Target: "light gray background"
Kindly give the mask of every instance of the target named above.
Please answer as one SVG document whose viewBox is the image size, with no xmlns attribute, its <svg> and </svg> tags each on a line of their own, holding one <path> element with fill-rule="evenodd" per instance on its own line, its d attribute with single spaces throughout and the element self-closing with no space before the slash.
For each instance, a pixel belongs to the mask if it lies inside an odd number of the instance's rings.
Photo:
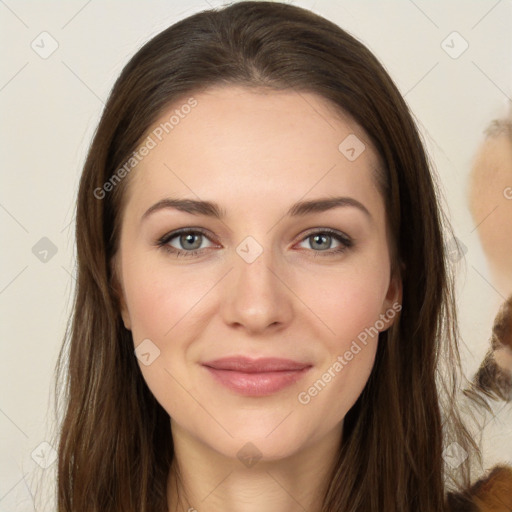
<svg viewBox="0 0 512 512">
<path fill-rule="evenodd" d="M 52 505 L 34 504 L 35 474 L 53 479 L 56 463 L 43 470 L 34 460 L 51 461 L 51 448 L 43 444 L 53 426 L 53 369 L 69 312 L 74 282 L 73 211 L 79 177 L 89 143 L 111 87 L 125 63 L 145 41 L 176 21 L 202 9 L 223 5 L 220 1 L 53 1 L 37 2 L 0 0 L 0 38 L 4 49 L 0 73 L 1 149 L 0 225 L 3 243 L 0 290 L 2 356 L 0 360 L 0 429 L 1 433 L 0 512 L 52 510 Z M 464 260 L 459 263 L 458 295 L 465 370 L 470 376 L 478 367 L 485 353 L 495 312 L 503 299 L 495 289 L 467 205 L 468 173 L 485 128 L 492 119 L 506 115 L 511 94 L 512 1 L 423 0 L 371 1 L 342 0 L 290 1 L 327 17 L 363 41 L 384 64 L 415 114 L 443 186 L 456 235 L 468 249 Z M 501 403 L 485 421 L 484 438 L 485 466 L 512 459 L 512 418 L 510 407 Z M 443 41 L 456 30 L 470 46 L 455 60 L 442 48 Z M 31 249 L 45 236 L 58 248 L 56 254 L 43 263 Z M 49 50 L 52 37 L 59 47 L 45 59 L 30 47 L 34 40 L 41 52 Z M 52 484 L 45 484 L 45 491 L 51 495 Z M 44 30 L 52 36 L 39 36 Z"/>
</svg>

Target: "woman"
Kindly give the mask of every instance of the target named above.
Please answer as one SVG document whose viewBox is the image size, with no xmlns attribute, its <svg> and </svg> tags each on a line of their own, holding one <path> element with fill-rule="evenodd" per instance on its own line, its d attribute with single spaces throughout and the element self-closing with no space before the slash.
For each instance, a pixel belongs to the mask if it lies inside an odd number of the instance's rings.
<svg viewBox="0 0 512 512">
<path fill-rule="evenodd" d="M 469 486 L 471 461 L 479 451 L 460 420 L 454 399 L 460 373 L 453 285 L 444 251 L 443 226 L 450 232 L 440 210 L 428 160 L 408 108 L 385 70 L 365 46 L 334 24 L 306 10 L 281 3 L 243 2 L 218 10 L 198 13 L 173 25 L 144 45 L 124 68 L 111 93 L 88 154 L 80 185 L 76 218 L 78 277 L 68 352 L 61 350 L 58 375 L 68 360 L 66 408 L 59 445 L 58 511 L 184 511 L 188 510 L 447 511 L 447 491 Z"/>
</svg>

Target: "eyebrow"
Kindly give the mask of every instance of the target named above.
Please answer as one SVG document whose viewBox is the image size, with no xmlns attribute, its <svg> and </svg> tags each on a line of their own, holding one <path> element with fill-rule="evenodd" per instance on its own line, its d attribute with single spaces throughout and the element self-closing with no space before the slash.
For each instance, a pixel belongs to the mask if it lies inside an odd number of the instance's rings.
<svg viewBox="0 0 512 512">
<path fill-rule="evenodd" d="M 149 208 L 141 217 L 141 222 L 155 212 L 167 209 L 174 209 L 194 215 L 201 215 L 221 219 L 226 218 L 226 211 L 214 202 L 190 199 L 172 198 L 164 198 Z M 370 219 L 372 219 L 370 212 L 362 203 L 351 197 L 330 197 L 326 198 L 321 198 L 305 201 L 299 201 L 291 206 L 286 215 L 292 217 L 305 216 L 309 214 L 324 212 L 339 207 L 354 207 L 360 210 Z"/>
</svg>

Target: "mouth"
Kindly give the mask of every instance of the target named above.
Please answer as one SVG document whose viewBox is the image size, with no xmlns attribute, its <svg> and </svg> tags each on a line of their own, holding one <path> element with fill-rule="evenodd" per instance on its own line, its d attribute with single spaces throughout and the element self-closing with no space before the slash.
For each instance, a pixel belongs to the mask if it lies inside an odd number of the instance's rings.
<svg viewBox="0 0 512 512">
<path fill-rule="evenodd" d="M 247 396 L 267 396 L 275 393 L 293 384 L 303 377 L 310 369 L 312 365 L 308 363 L 304 363 L 287 359 L 269 358 L 251 359 L 246 357 L 238 356 L 209 361 L 201 364 L 216 381 L 236 393 Z"/>
</svg>

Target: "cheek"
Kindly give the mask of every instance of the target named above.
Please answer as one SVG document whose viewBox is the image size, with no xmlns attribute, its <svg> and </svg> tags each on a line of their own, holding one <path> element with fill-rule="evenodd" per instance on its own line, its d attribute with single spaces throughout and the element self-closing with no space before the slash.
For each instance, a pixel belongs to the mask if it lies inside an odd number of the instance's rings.
<svg viewBox="0 0 512 512">
<path fill-rule="evenodd" d="M 366 384 L 373 368 L 379 340 L 378 336 L 380 324 L 379 315 L 382 302 L 378 301 L 376 294 L 370 294 L 358 289 L 353 289 L 352 293 L 337 291 L 327 294 L 323 298 L 322 318 L 332 331 L 323 336 L 324 357 L 314 372 L 297 393 L 297 401 L 303 409 L 302 413 L 311 418 L 322 418 L 322 424 L 319 428 L 319 432 L 325 432 L 339 424 L 358 399 Z"/>
<path fill-rule="evenodd" d="M 366 329 L 377 326 L 377 330 L 383 330 L 383 326 L 380 320 L 387 291 L 388 281 L 388 273 L 386 267 L 382 265 L 371 268 L 346 268 L 342 272 L 326 274 L 322 276 L 317 274 L 314 278 L 309 277 L 304 285 L 303 294 L 308 290 L 307 303 L 313 312 L 324 324 L 327 331 L 332 335 L 325 338 L 332 340 L 330 345 L 333 350 L 343 350 L 345 344 L 355 338 Z M 390 326 L 385 324 L 385 328 Z"/>
<path fill-rule="evenodd" d="M 378 344 L 378 334 L 389 327 L 396 313 L 392 310 L 382 316 L 383 302 L 387 290 L 386 267 L 376 267 L 373 270 L 367 267 L 365 272 L 360 272 L 356 269 L 322 278 L 318 276 L 312 281 L 306 283 L 314 293 L 309 295 L 313 312 L 319 317 L 324 328 L 316 332 L 322 333 L 320 340 L 325 350 L 325 356 L 314 375 L 303 386 L 298 397 L 298 401 L 312 417 L 323 417 L 325 429 L 331 427 L 340 421 L 354 404 L 364 388 L 371 373 L 373 367 Z"/>
<path fill-rule="evenodd" d="M 196 337 L 200 334 L 199 319 L 202 303 L 201 299 L 213 285 L 208 279 L 191 279 L 191 275 L 179 271 L 162 268 L 156 265 L 133 266 L 126 266 L 125 292 L 131 323 L 132 338 L 135 348 L 145 342 L 152 359 L 147 366 L 139 356 L 138 363 L 145 381 L 155 398 L 171 416 L 181 417 L 183 410 L 190 414 L 195 404 L 186 390 L 191 387 L 187 357 L 188 340 Z M 150 339 L 153 344 L 147 345 L 146 339 Z M 192 415 L 201 413 L 196 410 Z"/>
<path fill-rule="evenodd" d="M 301 414 L 307 421 L 315 422 L 314 428 L 320 434 L 327 432 L 340 423 L 356 402 L 365 387 L 372 370 L 374 363 L 378 339 L 366 344 L 357 342 L 339 345 L 340 350 L 307 382 L 297 395 L 297 401 L 299 405 Z"/>
<path fill-rule="evenodd" d="M 181 272 L 149 264 L 141 266 L 126 267 L 125 286 L 126 299 L 131 320 L 133 337 L 136 344 L 142 339 L 147 338 L 161 340 L 172 336 L 173 330 L 180 328 L 180 322 L 187 323 L 188 317 L 194 309 L 200 305 L 200 300 L 214 283 L 208 282 L 212 279 L 203 279 L 195 278 L 189 273 Z"/>
</svg>

